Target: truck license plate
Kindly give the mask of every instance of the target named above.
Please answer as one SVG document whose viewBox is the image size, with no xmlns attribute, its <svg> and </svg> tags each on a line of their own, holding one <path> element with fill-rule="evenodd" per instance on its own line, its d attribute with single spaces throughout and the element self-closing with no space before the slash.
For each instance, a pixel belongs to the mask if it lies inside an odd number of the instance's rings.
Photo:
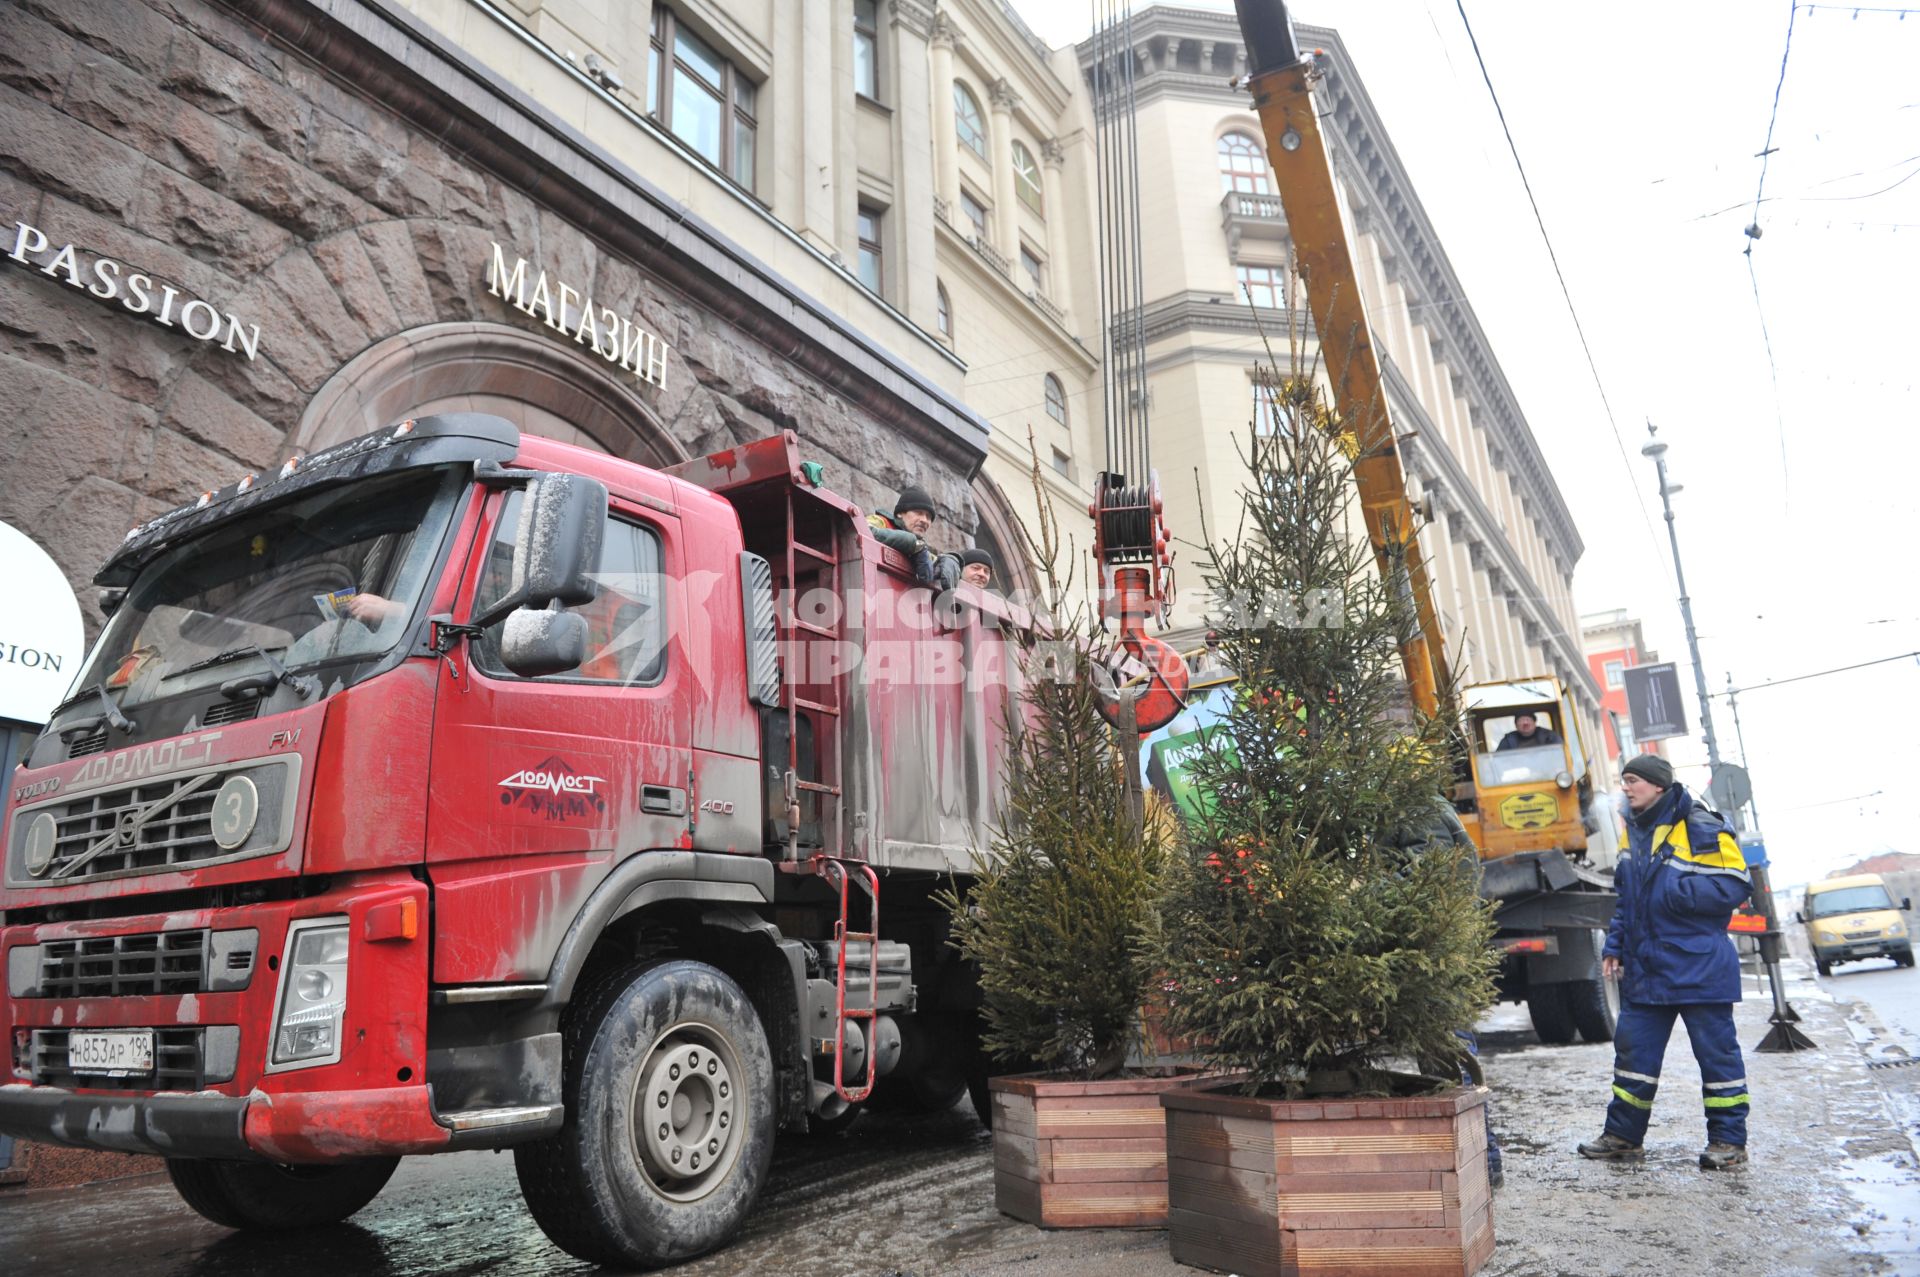
<svg viewBox="0 0 1920 1277">
<path fill-rule="evenodd" d="M 154 1050 L 152 1029 L 134 1030 L 71 1032 L 68 1039 L 69 1069 L 75 1073 L 115 1076 L 148 1073 L 153 1070 Z"/>
</svg>

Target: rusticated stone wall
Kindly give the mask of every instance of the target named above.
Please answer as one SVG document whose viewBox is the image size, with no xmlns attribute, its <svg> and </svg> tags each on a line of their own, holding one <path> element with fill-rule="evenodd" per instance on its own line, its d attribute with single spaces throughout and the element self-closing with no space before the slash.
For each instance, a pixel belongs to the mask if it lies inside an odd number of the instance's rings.
<svg viewBox="0 0 1920 1277">
<path fill-rule="evenodd" d="M 619 251 L 621 223 L 597 213 L 591 238 L 555 206 L 577 211 L 594 196 L 567 188 L 568 204 L 543 165 L 488 157 L 455 105 L 440 119 L 432 83 L 409 84 L 404 66 L 330 35 L 324 69 L 285 41 L 317 20 L 295 0 L 5 0 L 0 3 L 0 516 L 45 546 L 79 588 L 91 636 L 100 618 L 85 580 L 135 522 L 286 455 L 310 400 L 355 355 L 398 334 L 454 320 L 507 325 L 565 346 L 566 339 L 486 293 L 485 271 L 493 242 L 656 332 L 672 346 L 663 389 L 634 382 L 632 435 L 597 440 L 625 456 L 691 455 L 791 427 L 828 467 L 829 483 L 871 507 L 909 481 L 929 487 L 962 529 L 974 522 L 966 481 L 977 460 L 929 426 L 924 385 L 915 410 L 887 400 L 888 372 L 831 385 L 784 322 L 700 281 L 725 273 L 677 257 L 665 242 L 652 254 Z M 133 272 L 260 329 L 257 358 L 130 310 L 124 283 Z M 13 261 L 18 222 L 44 231 L 47 247 Z M 119 261 L 118 297 L 103 300 L 94 261 Z M 77 250 L 67 267 L 55 260 L 69 242 Z M 606 363 L 577 348 L 582 367 Z"/>
</svg>

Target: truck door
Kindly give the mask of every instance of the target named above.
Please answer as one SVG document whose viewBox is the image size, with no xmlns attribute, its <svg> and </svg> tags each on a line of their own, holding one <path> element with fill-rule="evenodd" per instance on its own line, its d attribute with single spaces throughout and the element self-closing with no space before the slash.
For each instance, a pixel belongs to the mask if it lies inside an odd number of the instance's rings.
<svg viewBox="0 0 1920 1277">
<path fill-rule="evenodd" d="M 681 846 L 687 832 L 692 678 L 670 637 L 670 617 L 680 599 L 678 518 L 624 503 L 614 495 L 604 533 L 596 600 L 572 609 L 589 622 L 588 656 L 576 670 L 530 680 L 510 674 L 499 659 L 500 625 L 470 639 L 441 663 L 431 767 L 426 859 L 435 890 L 434 979 L 437 984 L 544 980 L 554 950 L 584 899 L 620 859 L 649 849 Z M 506 592 L 523 493 L 512 490 L 492 495 L 477 552 L 469 562 L 454 616 L 462 620 Z"/>
</svg>

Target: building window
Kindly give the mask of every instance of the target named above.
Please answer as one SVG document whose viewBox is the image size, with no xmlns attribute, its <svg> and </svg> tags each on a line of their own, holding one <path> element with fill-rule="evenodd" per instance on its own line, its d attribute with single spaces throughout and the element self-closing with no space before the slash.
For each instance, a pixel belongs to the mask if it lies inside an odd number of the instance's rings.
<svg viewBox="0 0 1920 1277">
<path fill-rule="evenodd" d="M 654 7 L 648 96 L 649 110 L 661 124 L 714 166 L 750 192 L 754 188 L 756 85 L 700 38 L 679 25 L 676 15 L 662 4 Z"/>
<path fill-rule="evenodd" d="M 951 340 L 953 336 L 953 318 L 950 298 L 943 284 L 936 281 L 936 326 L 940 335 Z"/>
<path fill-rule="evenodd" d="M 1019 255 L 1021 269 L 1029 277 L 1033 291 L 1038 294 L 1045 294 L 1044 276 L 1045 268 L 1043 261 L 1031 250 L 1023 244 L 1020 248 Z"/>
<path fill-rule="evenodd" d="M 862 283 L 877 294 L 883 285 L 883 250 L 881 240 L 881 211 L 864 204 L 859 207 L 857 216 L 858 258 L 858 274 Z"/>
<path fill-rule="evenodd" d="M 1274 191 L 1271 174 L 1260 145 L 1248 135 L 1238 132 L 1228 132 L 1216 144 L 1223 191 L 1271 195 Z"/>
<path fill-rule="evenodd" d="M 1050 373 L 1045 375 L 1044 386 L 1045 408 L 1048 416 L 1063 425 L 1068 424 L 1068 413 L 1065 390 L 1063 384 L 1056 375 Z"/>
<path fill-rule="evenodd" d="M 1012 156 L 1016 182 L 1016 192 L 1020 203 L 1037 215 L 1045 217 L 1044 198 L 1040 172 L 1031 153 L 1023 143 L 1017 140 L 1012 143 Z"/>
<path fill-rule="evenodd" d="M 1611 689 L 1617 689 L 1624 686 L 1624 661 L 1606 661 L 1603 666 L 1605 685 Z"/>
<path fill-rule="evenodd" d="M 953 88 L 956 132 L 961 143 L 970 149 L 984 161 L 987 157 L 987 143 L 982 114 L 977 99 L 963 83 L 955 81 Z"/>
<path fill-rule="evenodd" d="M 877 101 L 879 97 L 878 74 L 878 0 L 854 0 L 854 40 L 853 59 L 855 87 L 858 94 Z"/>
<path fill-rule="evenodd" d="M 1051 452 L 1052 466 L 1056 472 L 1062 476 L 1071 480 L 1073 476 L 1073 467 L 1070 455 L 1058 447 L 1052 447 Z"/>
<path fill-rule="evenodd" d="M 960 203 L 963 214 L 971 226 L 974 237 L 982 241 L 987 240 L 987 211 L 985 206 L 967 190 L 963 189 L 960 194 Z"/>
<path fill-rule="evenodd" d="M 1243 300 L 1256 307 L 1269 308 L 1280 308 L 1286 304 L 1286 287 L 1281 267 L 1243 266 L 1235 267 L 1236 277 L 1239 284 Z"/>
</svg>

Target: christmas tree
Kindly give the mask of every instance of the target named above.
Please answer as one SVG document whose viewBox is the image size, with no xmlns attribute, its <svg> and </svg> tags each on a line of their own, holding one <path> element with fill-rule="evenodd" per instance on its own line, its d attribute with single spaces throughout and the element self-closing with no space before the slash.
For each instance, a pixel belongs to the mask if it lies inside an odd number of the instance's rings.
<svg viewBox="0 0 1920 1277">
<path fill-rule="evenodd" d="M 1272 410 L 1243 445 L 1249 471 L 1237 528 L 1204 550 L 1203 567 L 1225 660 L 1240 673 L 1221 721 L 1186 761 L 1187 781 L 1206 801 L 1184 804 L 1182 836 L 1170 870 L 1160 941 L 1170 1030 L 1197 1043 L 1216 1066 L 1248 1070 L 1250 1092 L 1274 1096 L 1333 1089 L 1378 1090 L 1388 1086 L 1379 1068 L 1392 1059 L 1443 1061 L 1458 1055 L 1456 1031 L 1468 1028 L 1492 999 L 1491 922 L 1476 889 L 1476 859 L 1442 795 L 1450 784 L 1448 718 L 1408 707 L 1399 647 L 1416 623 L 1409 593 L 1379 573 L 1357 515 L 1352 466 L 1364 445 L 1326 405 L 1309 370 L 1291 375 L 1270 374 Z"/>
<path fill-rule="evenodd" d="M 983 1001 L 983 1046 L 1000 1062 L 1093 1080 L 1120 1075 L 1138 1032 L 1138 1014 L 1154 973 L 1154 928 L 1171 837 L 1170 821 L 1139 821 L 1129 801 L 1127 770 L 1137 759 L 1102 715 L 1095 667 L 1109 647 L 1085 608 L 1070 605 L 1071 583 L 1056 573 L 1063 545 L 1035 463 L 1034 478 L 1041 511 L 1037 535 L 1025 528 L 1026 552 L 1046 581 L 1053 616 L 1044 633 L 1025 637 L 1025 680 L 1013 730 L 1012 779 L 992 853 L 965 897 L 950 892 L 954 942 L 977 966 Z"/>
</svg>

